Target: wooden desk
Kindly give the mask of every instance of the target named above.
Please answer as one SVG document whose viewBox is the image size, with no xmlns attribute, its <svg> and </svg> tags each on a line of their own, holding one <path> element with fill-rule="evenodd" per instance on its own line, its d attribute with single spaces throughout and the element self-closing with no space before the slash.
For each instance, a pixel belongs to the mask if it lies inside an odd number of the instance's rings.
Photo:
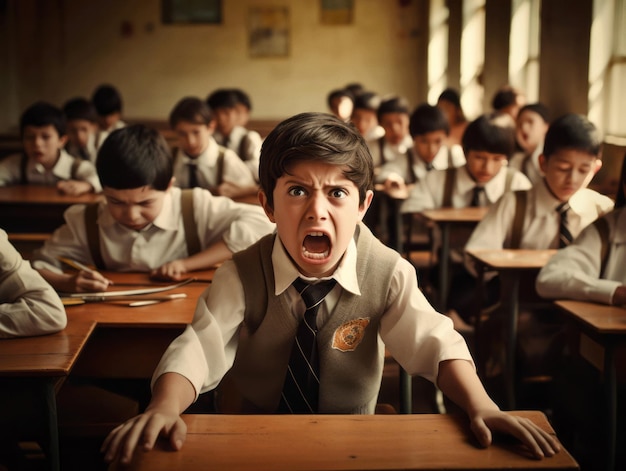
<svg viewBox="0 0 626 471">
<path fill-rule="evenodd" d="M 130 307 L 113 302 L 99 302 L 65 307 L 70 320 L 80 319 L 93 321 L 97 323 L 96 331 L 90 337 L 72 374 L 77 377 L 102 378 L 150 378 L 161 356 L 171 341 L 179 335 L 192 320 L 198 298 L 209 285 L 207 281 L 212 279 L 215 269 L 191 273 L 191 276 L 203 281 L 193 282 L 182 287 L 164 292 L 163 294 L 184 293 L 188 296 L 182 299 L 175 299 L 148 306 Z M 147 273 L 103 273 L 119 285 L 110 287 L 109 291 L 134 289 L 173 284 L 172 282 L 156 283 L 151 281 Z"/>
<path fill-rule="evenodd" d="M 51 232 L 64 223 L 63 213 L 70 205 L 78 203 L 90 203 L 98 201 L 103 196 L 93 193 L 77 196 L 71 196 L 60 194 L 54 186 L 36 185 L 14 185 L 0 188 L 0 221 L 2 221 L 3 229 L 8 232 L 27 233 L 41 233 Z"/>
<path fill-rule="evenodd" d="M 515 355 L 517 343 L 517 330 L 519 310 L 519 297 L 520 279 L 523 273 L 538 272 L 556 252 L 556 250 L 499 249 L 501 250 L 467 250 L 466 253 L 474 260 L 480 274 L 478 282 L 482 282 L 484 271 L 497 271 L 503 281 L 501 292 L 501 305 L 505 315 L 505 321 L 507 326 L 505 335 L 506 341 L 505 376 L 507 395 L 507 408 L 511 409 L 515 407 Z"/>
<path fill-rule="evenodd" d="M 489 208 L 485 207 L 467 207 L 465 208 L 444 208 L 429 210 L 425 210 L 420 213 L 425 219 L 438 225 L 441 230 L 441 255 L 439 261 L 439 304 L 438 309 L 442 312 L 446 313 L 450 281 L 449 268 L 450 270 L 450 234 L 453 226 L 472 227 L 482 220 Z"/>
<path fill-rule="evenodd" d="M 245 416 L 219 415 L 188 415 L 183 417 L 188 427 L 187 440 L 179 452 L 166 451 L 162 443 L 154 450 L 148 453 L 138 450 L 131 465 L 127 468 L 112 464 L 108 470 L 147 470 L 154 471 L 180 469 L 226 469 L 234 471 L 253 470 L 257 471 L 270 470 L 363 470 L 506 469 L 578 469 L 578 464 L 565 449 L 550 459 L 534 460 L 522 455 L 522 447 L 512 442 L 496 444 L 487 449 L 480 449 L 471 435 L 465 418 L 450 415 L 421 414 L 417 415 L 315 415 L 267 415 Z M 515 412 L 529 418 L 549 432 L 554 433 L 542 412 Z"/>
<path fill-rule="evenodd" d="M 581 331 L 580 337 L 579 350 L 580 355 L 603 373 L 606 402 L 606 415 L 605 419 L 608 432 L 607 443 L 607 470 L 613 470 L 615 465 L 617 426 L 617 373 L 616 350 L 626 348 L 626 308 L 579 301 L 557 301 L 556 304 Z"/>
<path fill-rule="evenodd" d="M 71 320 L 62 332 L 45 336 L 0 340 L 0 417 L 3 430 L 8 430 L 17 436 L 23 432 L 28 433 L 34 430 L 38 433 L 43 432 L 48 442 L 50 468 L 57 471 L 60 467 L 59 456 L 58 431 L 56 401 L 56 388 L 69 374 L 96 323 L 89 320 Z"/>
</svg>

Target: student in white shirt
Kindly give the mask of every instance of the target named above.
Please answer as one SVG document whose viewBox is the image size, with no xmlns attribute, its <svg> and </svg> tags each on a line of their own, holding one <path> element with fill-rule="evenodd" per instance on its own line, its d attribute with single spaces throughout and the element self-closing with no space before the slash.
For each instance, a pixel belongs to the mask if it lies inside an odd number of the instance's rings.
<svg viewBox="0 0 626 471">
<path fill-rule="evenodd" d="M 208 105 L 200 99 L 195 97 L 185 97 L 179 101 L 171 111 L 169 119 L 170 126 L 175 132 L 178 139 L 179 147 L 174 148 L 174 184 L 181 188 L 192 188 L 196 186 L 207 189 L 213 194 L 235 198 L 254 195 L 258 192 L 258 186 L 245 163 L 231 150 L 219 145 L 212 136 L 215 125 L 215 120 L 212 112 Z"/>
<path fill-rule="evenodd" d="M 373 167 L 367 146 L 357 131 L 337 118 L 324 113 L 302 113 L 279 124 L 266 139 L 261 160 L 262 204 L 269 218 L 276 222 L 277 232 L 266 237 L 219 268 L 212 283 L 198 303 L 193 323 L 167 349 L 153 376 L 153 397 L 145 412 L 112 430 L 102 447 L 106 460 L 128 463 L 136 447 L 150 451 L 159 435 L 164 435 L 175 450 L 182 448 L 186 429 L 180 415 L 201 393 L 216 387 L 227 372 L 246 410 L 283 411 L 284 404 L 293 404 L 282 383 L 288 383 L 289 356 L 306 308 L 293 281 L 335 283 L 321 303 L 315 324 L 319 369 L 313 367 L 319 381 L 299 413 L 372 413 L 377 398 L 386 346 L 409 373 L 427 376 L 468 413 L 471 429 L 483 447 L 490 445 L 492 433 L 498 431 L 519 437 L 535 459 L 553 455 L 560 447 L 556 439 L 528 421 L 502 412 L 486 393 L 474 369 L 467 347 L 448 319 L 434 311 L 419 290 L 414 269 L 406 260 L 377 241 L 360 222 L 372 199 Z M 259 261 L 254 268 L 244 262 L 251 256 Z"/>
<path fill-rule="evenodd" d="M 35 251 L 33 265 L 58 291 L 102 291 L 108 288 L 109 280 L 96 271 L 81 271 L 77 273 L 63 273 L 58 257 L 63 256 L 97 268 L 115 271 L 145 271 L 156 277 L 177 280 L 187 273 L 196 270 L 207 269 L 231 257 L 233 253 L 245 248 L 274 229 L 258 206 L 234 202 L 229 198 L 213 196 L 207 190 L 196 188 L 187 193 L 173 186 L 171 154 L 163 138 L 156 130 L 141 125 L 133 125 L 113 132 L 103 144 L 98 154 L 97 167 L 103 186 L 104 201 L 94 205 L 74 205 L 65 212 L 65 224 L 58 229 L 39 251 Z M 186 221 L 194 229 L 187 232 Z"/>
<path fill-rule="evenodd" d="M 382 137 L 385 131 L 378 123 L 378 111 L 381 101 L 379 95 L 373 92 L 365 91 L 355 97 L 354 104 L 351 117 L 350 122 L 354 124 L 357 129 L 366 141 L 374 141 Z"/>
<path fill-rule="evenodd" d="M 34 270 L 9 241 L 6 232 L 0 229 L 0 338 L 6 338 L 42 335 L 56 332 L 65 328 L 67 321 L 65 309 L 59 297 L 52 287 Z"/>
<path fill-rule="evenodd" d="M 522 107 L 519 112 L 516 121 L 516 139 L 518 146 L 523 150 L 512 155 L 509 165 L 525 174 L 533 184 L 540 182 L 543 175 L 540 167 L 539 156 L 542 154 L 544 138 L 549 126 L 549 113 L 545 105 L 538 103 L 532 103 Z"/>
<path fill-rule="evenodd" d="M 101 186 L 94 165 L 88 161 L 72 157 L 64 148 L 67 140 L 66 129 L 66 122 L 62 110 L 50 104 L 43 102 L 37 102 L 25 110 L 20 119 L 20 131 L 25 152 L 10 156 L 0 161 L 0 186 L 19 184 L 30 184 L 56 186 L 60 192 L 74 196 L 92 192 L 100 192 Z"/>
<path fill-rule="evenodd" d="M 97 114 L 92 103 L 83 97 L 77 97 L 67 101 L 62 108 L 65 115 L 67 124 L 67 143 L 65 148 L 72 156 L 87 160 L 95 164 L 97 153 L 98 127 Z"/>
</svg>

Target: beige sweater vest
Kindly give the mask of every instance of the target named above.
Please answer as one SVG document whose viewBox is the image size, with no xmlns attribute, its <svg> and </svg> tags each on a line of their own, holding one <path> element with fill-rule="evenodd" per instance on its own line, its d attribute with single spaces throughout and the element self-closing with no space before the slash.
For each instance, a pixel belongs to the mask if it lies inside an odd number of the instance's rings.
<svg viewBox="0 0 626 471">
<path fill-rule="evenodd" d="M 319 330 L 318 341 L 320 360 L 320 384 L 319 413 L 373 413 L 376 403 L 381 380 L 384 357 L 384 346 L 378 335 L 380 318 L 385 311 L 391 278 L 399 255 L 379 242 L 364 225 L 360 224 L 355 233 L 357 244 L 357 274 L 362 297 L 343 290 L 335 308 L 328 320 Z M 246 309 L 234 365 L 220 387 L 220 411 L 225 412 L 274 413 L 278 406 L 292 346 L 298 325 L 287 304 L 285 295 L 275 296 L 273 269 L 271 259 L 275 235 L 269 235 L 251 247 L 233 256 L 245 293 Z"/>
</svg>

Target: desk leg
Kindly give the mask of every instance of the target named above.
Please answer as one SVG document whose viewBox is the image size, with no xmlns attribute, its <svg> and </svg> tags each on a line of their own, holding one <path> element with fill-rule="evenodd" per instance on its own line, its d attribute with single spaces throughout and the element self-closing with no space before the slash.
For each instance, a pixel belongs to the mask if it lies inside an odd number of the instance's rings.
<svg viewBox="0 0 626 471">
<path fill-rule="evenodd" d="M 604 384 L 606 400 L 607 428 L 607 471 L 613 471 L 615 468 L 616 441 L 617 427 L 617 385 L 616 370 L 614 354 L 614 350 L 612 345 L 606 345 L 604 353 L 604 368 L 605 384 Z"/>
<path fill-rule="evenodd" d="M 400 385 L 400 405 L 402 414 L 412 414 L 412 377 L 400 366 L 400 373 L 399 377 Z"/>
<path fill-rule="evenodd" d="M 509 274 L 510 286 L 506 298 L 506 306 L 504 312 L 507 317 L 507 336 L 505 376 L 507 405 L 509 410 L 515 409 L 515 384 L 516 380 L 515 367 L 515 362 L 519 308 L 519 292 L 520 278 L 519 274 L 514 271 Z"/>
<path fill-rule="evenodd" d="M 447 303 L 450 279 L 449 281 L 450 249 L 450 224 L 446 223 L 441 223 L 440 227 L 441 229 L 441 258 L 439 261 L 439 293 L 440 297 L 439 302 L 439 311 L 445 314 L 447 310 Z"/>
<path fill-rule="evenodd" d="M 47 424 L 46 424 L 49 443 L 48 444 L 48 450 L 50 469 L 54 471 L 60 471 L 60 462 L 59 439 L 57 409 L 56 400 L 55 381 L 46 381 L 44 388 L 44 392 L 46 408 L 46 416 Z"/>
</svg>

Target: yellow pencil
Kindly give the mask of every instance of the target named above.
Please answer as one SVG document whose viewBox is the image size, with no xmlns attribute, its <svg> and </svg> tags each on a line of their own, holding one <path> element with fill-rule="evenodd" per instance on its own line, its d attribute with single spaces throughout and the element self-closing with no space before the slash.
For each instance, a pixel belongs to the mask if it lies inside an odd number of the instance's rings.
<svg viewBox="0 0 626 471">
<path fill-rule="evenodd" d="M 85 271 L 89 273 L 93 273 L 97 271 L 77 261 L 62 256 L 58 256 L 57 258 L 58 260 L 75 269 Z"/>
</svg>

